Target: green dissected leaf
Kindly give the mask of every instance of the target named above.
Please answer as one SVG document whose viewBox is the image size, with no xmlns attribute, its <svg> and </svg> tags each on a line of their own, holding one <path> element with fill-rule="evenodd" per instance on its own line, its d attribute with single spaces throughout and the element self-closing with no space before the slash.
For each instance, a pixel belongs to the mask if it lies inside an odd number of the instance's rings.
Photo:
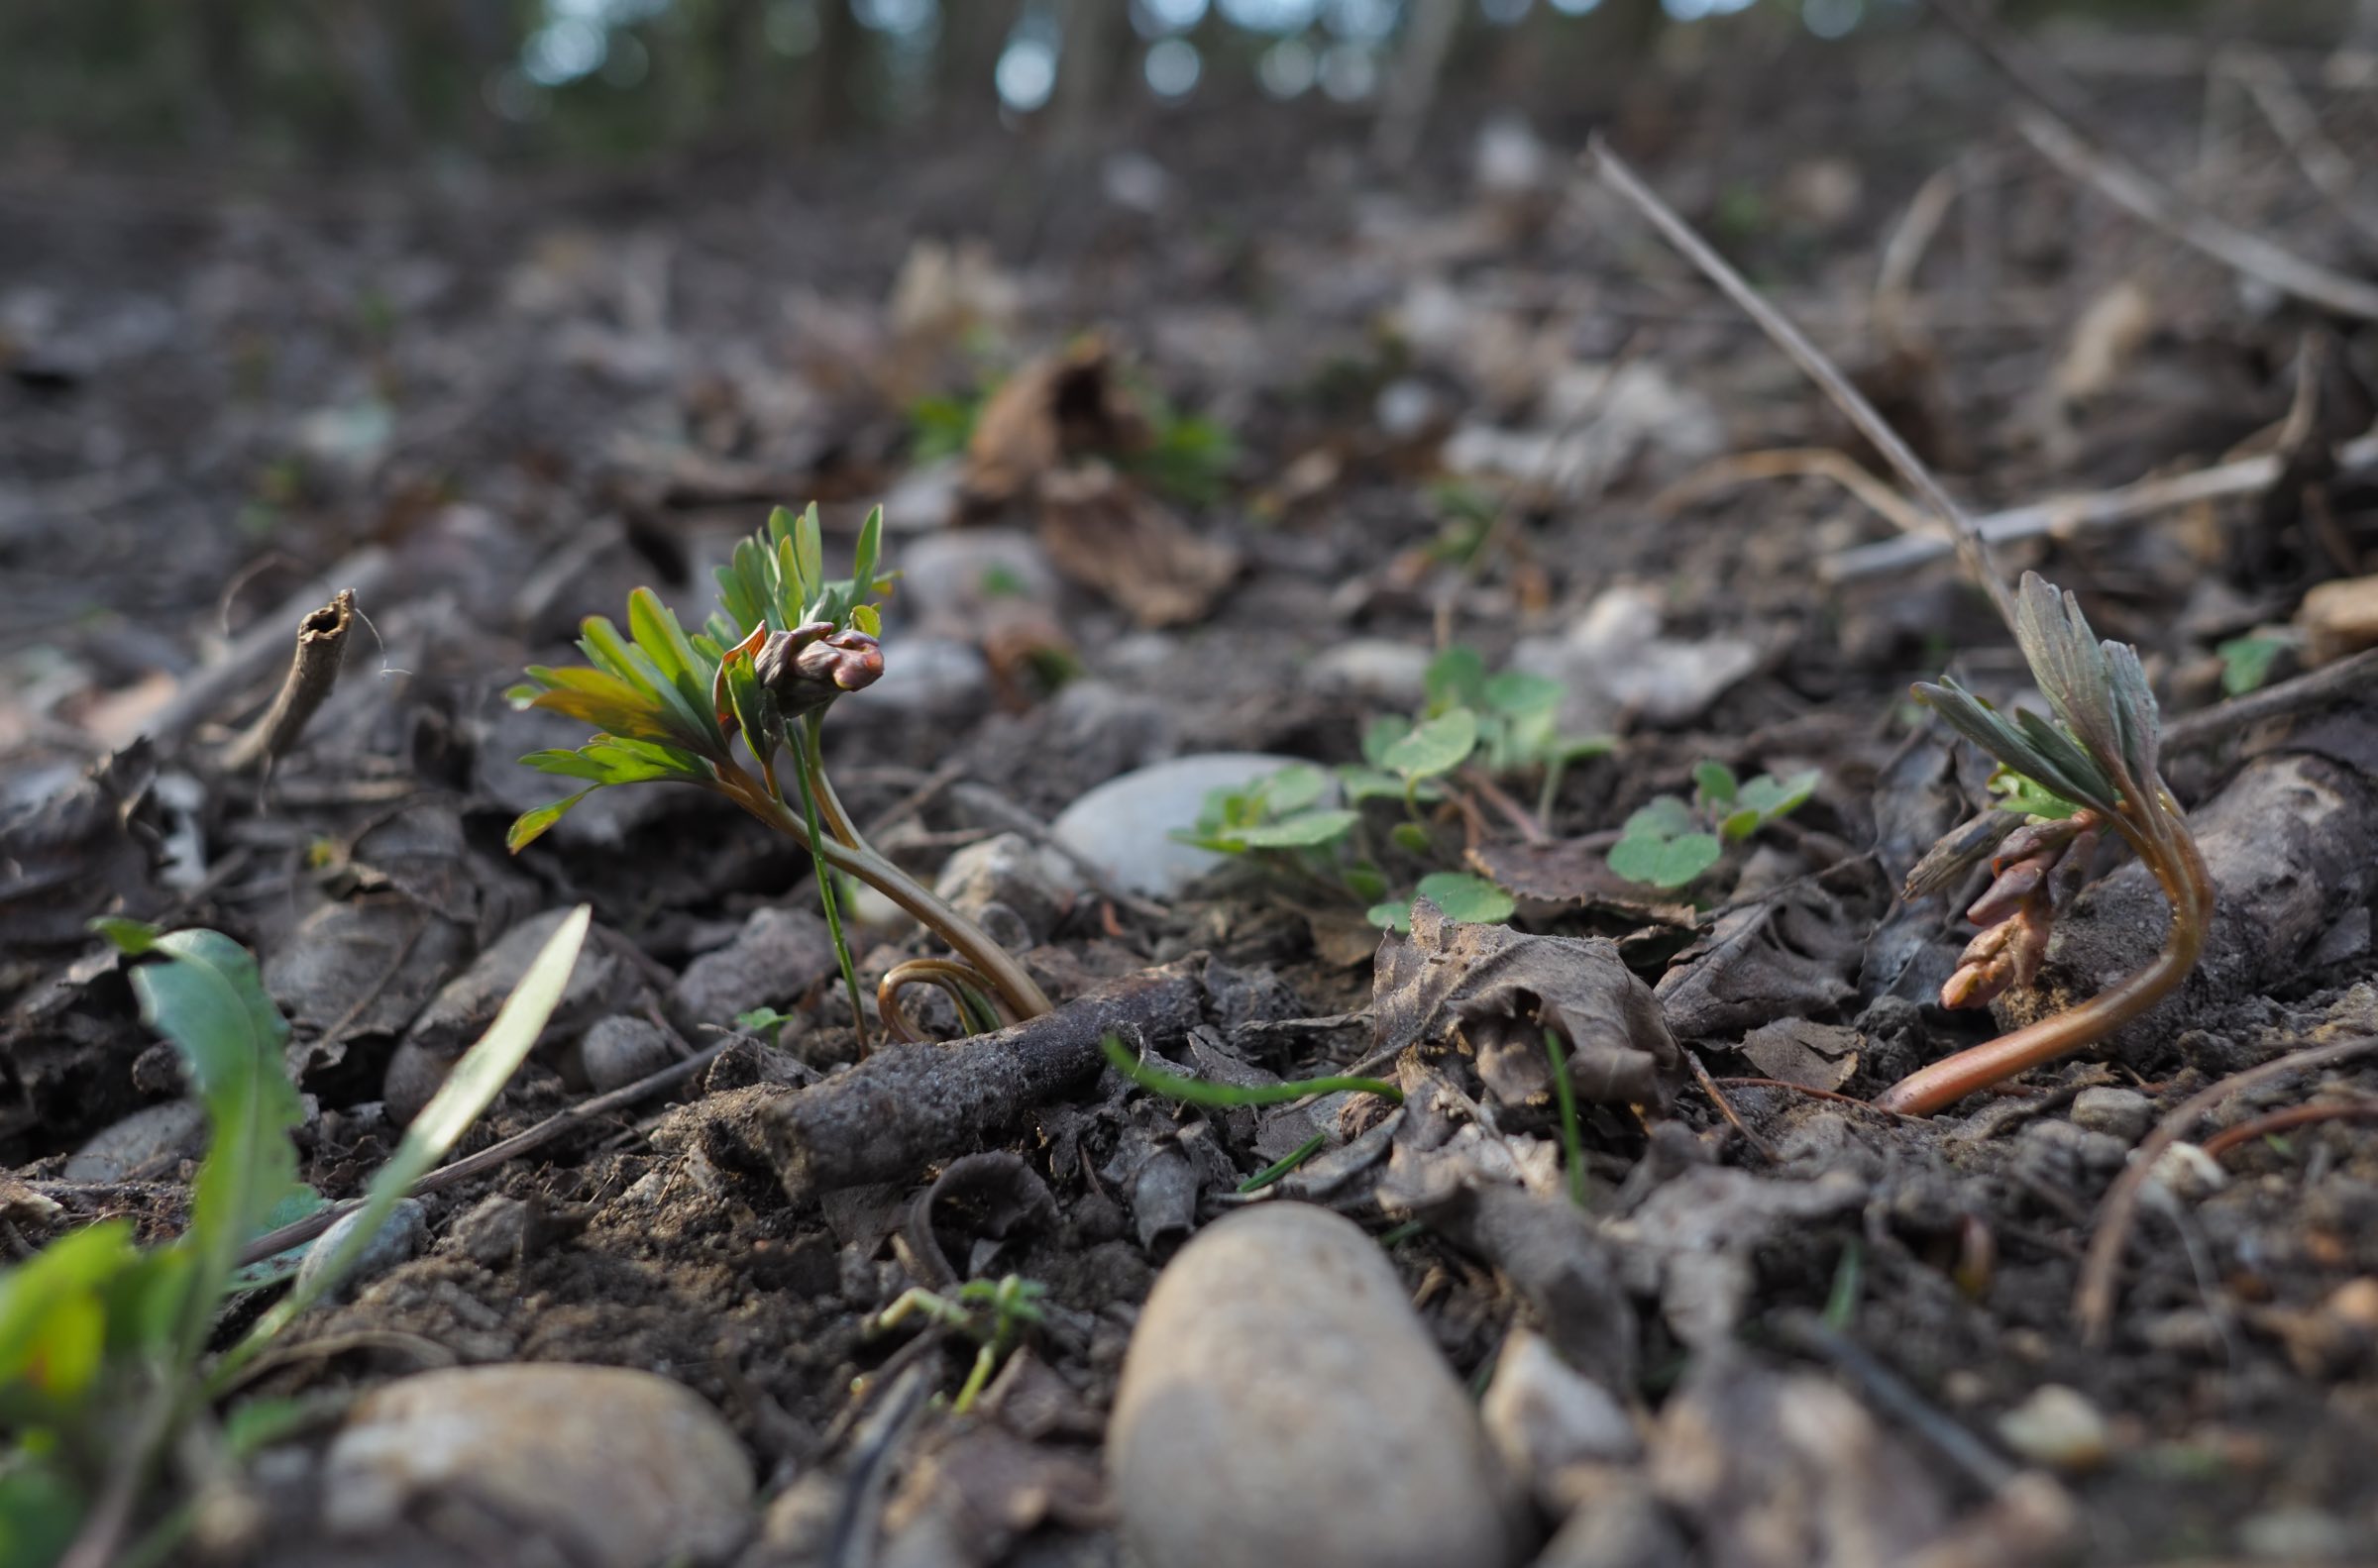
<svg viewBox="0 0 2378 1568">
<path fill-rule="evenodd" d="M 1607 862 L 1613 872 L 1629 881 L 1666 889 L 1682 888 L 1710 869 L 1722 856 L 1722 847 L 1717 836 L 1703 832 L 1692 832 L 1670 838 L 1646 836 L 1625 838 L 1608 853 Z"/>
<path fill-rule="evenodd" d="M 768 546 L 771 550 L 789 543 L 793 536 L 797 521 L 797 514 L 787 507 L 779 505 L 772 508 L 766 526 Z"/>
<path fill-rule="evenodd" d="M 229 938 L 209 930 L 185 930 L 160 937 L 154 951 L 162 960 L 136 968 L 131 976 L 144 1020 L 179 1047 L 210 1127 L 210 1145 L 195 1182 L 186 1243 L 196 1254 L 198 1271 L 183 1322 L 182 1355 L 195 1357 L 240 1248 L 296 1183 L 295 1152 L 288 1133 L 303 1121 L 303 1107 L 284 1068 L 282 1052 L 289 1028 L 264 992 L 253 956 Z"/>
<path fill-rule="evenodd" d="M 1742 808 L 1728 813 L 1718 822 L 1718 834 L 1723 841 L 1728 843 L 1739 842 L 1749 837 L 1766 820 L 1756 808 Z"/>
<path fill-rule="evenodd" d="M 1437 655 L 1425 672 L 1425 687 L 1429 711 L 1435 713 L 1458 704 L 1474 708 L 1486 705 L 1486 674 L 1482 658 L 1474 649 L 1457 644 Z"/>
<path fill-rule="evenodd" d="M 651 659 L 668 685 L 660 694 L 665 700 L 674 692 L 681 702 L 671 704 L 681 718 L 687 720 L 690 736 L 723 746 L 723 735 L 718 732 L 710 691 L 714 667 L 700 657 L 675 615 L 649 588 L 638 587 L 629 594 L 629 619 L 637 650 Z"/>
<path fill-rule="evenodd" d="M 878 505 L 871 509 L 862 525 L 854 551 L 852 579 L 862 597 L 871 589 L 879 561 L 884 509 Z"/>
<path fill-rule="evenodd" d="M 1384 768 L 1412 780 L 1440 775 L 1460 764 L 1476 746 L 1478 730 L 1476 713 L 1465 707 L 1456 707 L 1420 725 L 1387 749 L 1381 761 Z"/>
<path fill-rule="evenodd" d="M 796 522 L 793 540 L 801 577 L 810 593 L 815 593 L 824 583 L 821 526 L 816 505 L 812 500 L 805 509 Z"/>
<path fill-rule="evenodd" d="M 595 615 L 585 618 L 581 624 L 580 647 L 599 673 L 606 674 L 649 701 L 658 701 L 660 684 L 648 660 L 639 660 L 627 641 L 607 617 Z"/>
<path fill-rule="evenodd" d="M 1737 777 L 1731 769 L 1718 762 L 1704 760 L 1693 769 L 1692 776 L 1700 798 L 1705 802 L 1721 806 L 1733 804 L 1737 798 L 1738 786 Z"/>
<path fill-rule="evenodd" d="M 1344 837 L 1359 819 L 1357 812 L 1347 808 L 1311 811 L 1239 829 L 1234 836 L 1246 847 L 1256 849 L 1309 848 L 1320 846 Z"/>
<path fill-rule="evenodd" d="M 1427 898 L 1441 909 L 1449 919 L 1465 923 L 1494 923 L 1509 919 L 1516 909 L 1510 894 L 1492 883 L 1465 873 L 1442 872 L 1423 877 L 1416 888 L 1417 896 Z"/>
<path fill-rule="evenodd" d="M 510 825 L 506 835 L 506 850 L 516 853 L 539 837 L 592 792 L 591 788 L 522 813 Z"/>
<path fill-rule="evenodd" d="M 1316 804 L 1328 789 L 1331 779 L 1325 770 L 1312 765 L 1285 769 L 1271 776 L 1261 788 L 1265 806 L 1274 816 L 1285 816 Z"/>
<path fill-rule="evenodd" d="M 591 924 L 591 906 L 579 905 L 560 924 L 535 957 L 484 1035 L 457 1061 L 438 1091 L 408 1125 L 395 1151 L 370 1182 L 360 1217 L 317 1274 L 309 1276 L 266 1315 L 217 1367 L 213 1380 L 219 1389 L 264 1345 L 350 1272 L 396 1204 L 428 1170 L 439 1162 L 512 1077 L 542 1033 L 567 985 Z"/>
<path fill-rule="evenodd" d="M 631 698 L 632 706 L 610 701 L 588 691 L 564 686 L 536 692 L 523 706 L 560 713 L 611 734 L 665 742 L 685 740 L 674 721 L 675 715 L 656 704 L 647 704 L 640 698 Z"/>
</svg>

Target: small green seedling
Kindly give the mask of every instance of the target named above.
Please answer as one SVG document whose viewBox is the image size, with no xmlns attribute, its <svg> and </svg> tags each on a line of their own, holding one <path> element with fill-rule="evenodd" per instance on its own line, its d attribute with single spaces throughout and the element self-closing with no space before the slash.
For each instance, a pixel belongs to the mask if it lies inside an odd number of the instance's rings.
<svg viewBox="0 0 2378 1568">
<path fill-rule="evenodd" d="M 2277 662 L 2295 648 L 2294 642 L 2282 638 L 2252 635 L 2228 640 L 2217 645 L 2216 652 L 2222 662 L 2221 687 L 2225 695 L 2233 697 L 2255 690 L 2266 684 Z"/>
<path fill-rule="evenodd" d="M 1379 901 L 1365 912 L 1372 924 L 1404 934 L 1411 930 L 1413 904 L 1420 897 L 1433 902 L 1448 918 L 1464 923 L 1490 924 L 1510 920 L 1517 907 L 1511 895 L 1493 883 L 1468 873 L 1441 872 L 1421 877 L 1412 899 Z"/>
<path fill-rule="evenodd" d="M 738 1013 L 734 1021 L 737 1029 L 758 1039 L 773 1048 L 779 1044 L 783 1027 L 795 1019 L 771 1006 L 762 1006 Z"/>
<path fill-rule="evenodd" d="M 1221 787 L 1208 791 L 1195 826 L 1170 832 L 1171 839 L 1217 853 L 1242 854 L 1256 850 L 1314 850 L 1345 840 L 1360 819 L 1357 810 L 1321 806 L 1329 790 L 1329 775 L 1317 766 L 1290 767 L 1237 787 Z"/>
<path fill-rule="evenodd" d="M 976 1358 L 951 1408 L 955 1414 L 966 1415 L 1000 1364 L 1027 1330 L 1044 1320 L 1041 1303 L 1046 1294 L 1045 1285 L 1011 1273 L 997 1281 L 970 1280 L 946 1297 L 916 1286 L 904 1293 L 869 1325 L 871 1335 L 891 1330 L 912 1317 L 921 1317 L 938 1326 L 953 1329 L 978 1341 Z"/>
<path fill-rule="evenodd" d="M 1764 774 L 1743 784 L 1722 764 L 1706 760 L 1694 769 L 1696 795 L 1691 805 L 1675 795 L 1660 795 L 1629 816 L 1606 860 L 1611 870 L 1625 880 L 1667 889 L 1685 888 L 1717 864 L 1728 844 L 1741 842 L 1771 822 L 1789 814 L 1810 799 L 1822 774 L 1813 769 L 1783 779 Z"/>
<path fill-rule="evenodd" d="M 189 1490 L 287 1428 L 293 1411 L 278 1402 L 245 1407 L 218 1425 L 198 1418 L 266 1345 L 352 1269 L 405 1192 L 449 1149 L 520 1065 L 561 997 L 591 915 L 582 906 L 550 938 L 484 1037 L 461 1059 L 371 1185 L 358 1221 L 227 1351 L 205 1357 L 226 1301 L 272 1278 L 242 1277 L 238 1260 L 249 1242 L 292 1214 L 321 1207 L 321 1199 L 298 1181 L 290 1133 L 304 1117 L 281 1058 L 288 1027 L 264 991 L 253 957 L 226 936 L 202 929 L 162 934 L 135 921 L 100 921 L 101 932 L 143 963 L 130 974 L 146 1021 L 179 1048 L 211 1134 L 182 1236 L 164 1245 L 139 1247 L 124 1220 L 107 1220 L 62 1236 L 0 1277 L 0 1561 L 32 1565 L 112 1561 L 135 1526 L 149 1529 L 128 1555 L 149 1562 L 166 1555 L 191 1522 L 186 1508 L 150 1518 L 144 1505 L 160 1460 L 173 1457 Z"/>
</svg>

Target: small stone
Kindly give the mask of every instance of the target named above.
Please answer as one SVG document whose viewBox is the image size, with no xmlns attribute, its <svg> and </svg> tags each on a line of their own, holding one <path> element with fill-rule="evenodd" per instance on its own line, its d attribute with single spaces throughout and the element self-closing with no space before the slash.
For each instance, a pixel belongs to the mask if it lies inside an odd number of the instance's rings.
<svg viewBox="0 0 2378 1568">
<path fill-rule="evenodd" d="M 2378 1334 L 2378 1278 L 2363 1275 L 2339 1287 L 2326 1299 L 2322 1309 L 2344 1325 Z"/>
<path fill-rule="evenodd" d="M 2181 1202 L 2197 1202 L 2222 1189 L 2228 1185 L 2228 1176 L 2221 1166 L 2197 1143 L 2177 1142 L 2166 1148 L 2156 1160 L 2149 1177 Z"/>
<path fill-rule="evenodd" d="M 450 1224 L 445 1245 L 484 1267 L 495 1268 L 518 1258 L 525 1244 L 530 1218 L 529 1206 L 524 1201 L 500 1194 L 489 1195 Z"/>
<path fill-rule="evenodd" d="M 2148 1096 L 2133 1090 L 2111 1087 L 2099 1087 L 2083 1091 L 2074 1101 L 2071 1116 L 2072 1123 L 2087 1130 L 2117 1138 L 2126 1145 L 2135 1144 L 2145 1133 L 2153 1121 L 2154 1105 Z"/>
<path fill-rule="evenodd" d="M 2327 663 L 2378 645 L 2378 575 L 2324 582 L 2306 593 L 2297 617 L 2306 634 L 2308 662 L 2315 665 Z"/>
<path fill-rule="evenodd" d="M 986 710 L 990 700 L 991 679 L 989 663 L 971 643 L 952 638 L 922 635 L 901 639 L 885 663 L 884 675 L 866 692 L 870 710 L 892 711 L 911 716 L 975 716 Z"/>
<path fill-rule="evenodd" d="M 205 1119 L 203 1111 L 193 1100 L 175 1099 L 144 1107 L 94 1133 L 67 1161 L 60 1176 L 68 1182 L 111 1183 L 125 1180 L 132 1172 L 184 1156 L 195 1156 L 204 1145 Z"/>
<path fill-rule="evenodd" d="M 1570 1367 L 1540 1335 L 1519 1328 L 1506 1340 L 1479 1411 L 1488 1435 L 1513 1473 L 1528 1478 L 1548 1512 L 1557 1512 L 1561 1472 L 1574 1465 L 1632 1461 L 1641 1455 L 1641 1442 L 1632 1421 L 1619 1402 L 1599 1385 Z"/>
<path fill-rule="evenodd" d="M 1209 790 L 1242 788 L 1286 768 L 1313 766 L 1299 758 L 1242 752 L 1194 754 L 1154 764 L 1107 781 L 1075 799 L 1051 824 L 1052 835 L 1097 866 L 1113 884 L 1128 891 L 1155 898 L 1172 897 L 1225 857 L 1168 838 L 1170 831 L 1195 824 Z"/>
<path fill-rule="evenodd" d="M 1426 698 L 1426 674 L 1433 657 L 1426 647 L 1384 638 L 1355 638 L 1335 644 L 1304 667 L 1304 682 L 1312 689 L 1325 695 L 1348 694 L 1392 708 L 1418 707 Z"/>
<path fill-rule="evenodd" d="M 420 1201 L 406 1197 L 395 1203 L 369 1242 L 324 1301 L 333 1302 L 344 1298 L 361 1284 L 409 1260 L 422 1249 L 427 1237 L 426 1211 Z M 361 1208 L 341 1217 L 307 1248 L 296 1278 L 297 1289 L 304 1291 L 322 1274 L 333 1254 L 342 1247 L 367 1217 Z"/>
<path fill-rule="evenodd" d="M 754 1490 L 752 1465 L 731 1432 L 710 1407 L 684 1387 L 646 1371 L 560 1363 L 452 1368 L 416 1375 L 374 1390 L 356 1404 L 324 1462 L 324 1524 L 336 1536 L 372 1535 L 409 1518 L 435 1532 L 443 1512 L 469 1521 L 498 1516 L 517 1539 L 514 1561 L 564 1560 L 594 1568 L 643 1568 L 663 1560 L 707 1559 L 725 1553 L 745 1535 Z"/>
<path fill-rule="evenodd" d="M 2053 1469 L 2070 1472 L 2088 1471 L 2104 1464 L 2110 1452 L 2110 1433 L 2105 1417 L 2085 1397 L 2067 1386 L 2044 1385 L 1998 1419 L 1997 1427 L 2001 1440 L 2022 1458 Z"/>
<path fill-rule="evenodd" d="M 668 1066 L 673 1058 L 667 1034 L 649 1019 L 615 1013 L 595 1021 L 579 1043 L 581 1067 L 594 1092 L 603 1094 L 640 1080 Z"/>
<path fill-rule="evenodd" d="M 668 996 L 671 1014 L 682 1028 L 731 1024 L 737 1015 L 764 1005 L 783 1006 L 838 968 L 831 938 L 821 917 L 808 910 L 770 906 L 755 910 L 729 945 L 693 960 Z"/>
<path fill-rule="evenodd" d="M 935 892 L 956 909 L 981 923 L 994 923 L 993 908 L 1004 909 L 1020 924 L 1026 948 L 1044 942 L 1072 905 L 1077 889 L 1066 868 L 1018 833 L 1003 833 L 957 850 L 948 858 L 935 882 Z"/>
<path fill-rule="evenodd" d="M 2291 1563 L 2333 1562 L 2368 1558 L 2357 1550 L 2356 1532 L 2343 1520 L 2324 1511 L 2310 1507 L 2280 1507 L 2252 1515 L 2238 1523 L 2237 1542 L 2240 1550 L 2253 1559 Z"/>
<path fill-rule="evenodd" d="M 1273 1202 L 1230 1215 L 1192 1239 L 1157 1280 L 1132 1338 L 1110 1427 L 1109 1459 L 1126 1541 L 1145 1568 L 1203 1568 L 1218 1563 L 1292 1563 L 1302 1568 L 1427 1568 L 1454 1562 L 1487 1568 L 1516 1562 L 1522 1545 L 1516 1497 L 1473 1411 L 1376 1243 L 1349 1219 L 1313 1205 Z"/>
</svg>

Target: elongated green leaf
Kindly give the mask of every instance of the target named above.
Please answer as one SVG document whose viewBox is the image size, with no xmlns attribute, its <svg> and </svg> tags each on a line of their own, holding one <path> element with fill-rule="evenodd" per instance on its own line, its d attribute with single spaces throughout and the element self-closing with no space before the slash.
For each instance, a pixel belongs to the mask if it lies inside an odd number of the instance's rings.
<svg viewBox="0 0 2378 1568">
<path fill-rule="evenodd" d="M 641 704 L 629 707 L 610 702 L 586 691 L 565 688 L 542 691 L 525 704 L 533 708 L 560 713 L 579 720 L 610 734 L 664 742 L 682 741 L 690 738 L 681 734 L 674 709 Z"/>
<path fill-rule="evenodd" d="M 262 987 L 254 958 L 230 938 L 209 930 L 187 930 L 161 936 L 153 950 L 163 960 L 136 968 L 131 977 L 144 1020 L 179 1047 L 210 1127 L 210 1145 L 194 1186 L 190 1223 L 184 1240 L 196 1257 L 196 1273 L 182 1318 L 180 1353 L 186 1364 L 199 1350 L 240 1249 L 275 1203 L 296 1185 L 295 1153 L 288 1132 L 303 1121 L 303 1106 L 284 1070 L 282 1050 L 289 1030 Z"/>
<path fill-rule="evenodd" d="M 658 700 L 659 683 L 649 663 L 635 658 L 627 641 L 607 617 L 594 615 L 582 620 L 579 646 L 596 668 L 649 700 Z"/>
<path fill-rule="evenodd" d="M 629 617 L 638 652 L 648 656 L 683 704 L 671 704 L 688 721 L 692 737 L 724 746 L 711 702 L 712 664 L 700 657 L 675 615 L 649 588 L 637 587 L 629 597 Z"/>
<path fill-rule="evenodd" d="M 441 1087 L 406 1129 L 394 1153 L 373 1178 L 358 1218 L 318 1272 L 305 1277 L 217 1366 L 212 1384 L 219 1389 L 251 1356 L 350 1272 L 396 1204 L 426 1172 L 438 1163 L 511 1078 L 535 1044 L 564 993 L 591 924 L 591 906 L 579 905 L 561 923 L 522 976 L 485 1034 L 458 1060 Z"/>
<path fill-rule="evenodd" d="M 857 594 L 863 598 L 869 595 L 879 558 L 884 509 L 879 505 L 871 508 L 862 526 L 855 549 L 852 578 Z"/>
<path fill-rule="evenodd" d="M 521 813 L 507 829 L 506 845 L 509 852 L 516 853 L 538 838 L 591 792 L 591 788 L 540 807 Z"/>
<path fill-rule="evenodd" d="M 821 590 L 825 583 L 823 561 L 821 526 L 816 505 L 812 500 L 795 522 L 794 543 L 802 580 L 811 595 Z"/>
<path fill-rule="evenodd" d="M 1740 805 L 1757 813 L 1761 824 L 1791 813 L 1809 800 L 1822 777 L 1820 770 L 1806 770 L 1783 779 L 1764 774 L 1744 784 L 1738 796 Z"/>
<path fill-rule="evenodd" d="M 1717 805 L 1731 805 L 1736 799 L 1740 785 L 1733 770 L 1718 762 L 1711 760 L 1697 764 L 1692 773 L 1698 794 L 1703 801 Z"/>
<path fill-rule="evenodd" d="M 1417 727 L 1385 750 L 1381 766 L 1410 780 L 1440 775 L 1460 764 L 1475 747 L 1478 731 L 1476 713 L 1465 707 L 1457 707 Z"/>
</svg>

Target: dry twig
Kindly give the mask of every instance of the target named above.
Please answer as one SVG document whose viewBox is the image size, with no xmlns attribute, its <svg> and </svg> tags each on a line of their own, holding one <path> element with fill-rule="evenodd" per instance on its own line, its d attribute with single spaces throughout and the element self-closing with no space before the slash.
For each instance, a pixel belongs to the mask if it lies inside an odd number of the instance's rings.
<svg viewBox="0 0 2378 1568">
<path fill-rule="evenodd" d="M 2086 1343 L 2094 1347 L 2104 1345 L 2116 1303 L 2119 1267 L 2141 1195 L 2163 1154 L 2179 1142 L 2200 1118 L 2238 1094 L 2279 1083 L 2299 1073 L 2332 1066 L 2378 1049 L 2378 1036 L 2365 1036 L 2285 1055 L 2215 1084 L 2192 1097 L 2168 1115 L 2138 1149 L 2104 1201 L 2077 1287 L 2074 1307 Z"/>
</svg>

